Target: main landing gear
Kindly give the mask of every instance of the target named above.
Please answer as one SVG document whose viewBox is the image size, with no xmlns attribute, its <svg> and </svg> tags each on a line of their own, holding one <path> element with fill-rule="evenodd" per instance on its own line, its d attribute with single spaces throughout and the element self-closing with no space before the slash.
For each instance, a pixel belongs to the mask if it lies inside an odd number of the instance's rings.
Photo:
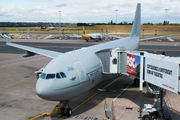
<svg viewBox="0 0 180 120">
<path fill-rule="evenodd" d="M 64 117 L 65 115 L 70 116 L 72 115 L 72 110 L 73 109 L 69 108 L 69 101 L 68 100 L 66 101 L 60 101 L 60 104 L 56 106 L 59 106 L 61 110 L 60 115 L 61 113 L 61 117 Z"/>
</svg>

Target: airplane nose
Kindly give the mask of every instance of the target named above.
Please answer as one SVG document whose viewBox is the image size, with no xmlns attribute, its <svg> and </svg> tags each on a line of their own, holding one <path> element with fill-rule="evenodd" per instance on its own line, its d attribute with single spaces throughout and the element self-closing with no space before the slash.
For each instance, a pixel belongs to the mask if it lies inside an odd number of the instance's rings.
<svg viewBox="0 0 180 120">
<path fill-rule="evenodd" d="M 44 91 L 42 86 L 41 88 L 41 86 L 36 84 L 36 94 L 40 97 L 46 96 L 46 94 L 45 89 Z"/>
<path fill-rule="evenodd" d="M 51 100 L 52 98 L 52 90 L 51 86 L 50 81 L 47 82 L 46 80 L 38 79 L 38 81 L 37 81 L 35 90 L 37 95 L 41 98 L 47 100 Z"/>
</svg>

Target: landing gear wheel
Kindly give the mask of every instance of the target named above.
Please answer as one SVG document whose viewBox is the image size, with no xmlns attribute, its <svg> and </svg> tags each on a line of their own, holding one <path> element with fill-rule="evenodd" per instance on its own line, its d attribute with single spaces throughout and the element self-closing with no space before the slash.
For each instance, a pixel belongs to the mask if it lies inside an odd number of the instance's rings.
<svg viewBox="0 0 180 120">
<path fill-rule="evenodd" d="M 72 115 L 72 111 L 71 108 L 68 108 L 67 111 L 67 116 L 71 116 Z"/>
<path fill-rule="evenodd" d="M 144 115 L 142 119 L 143 120 L 153 120 L 150 115 Z"/>
<path fill-rule="evenodd" d="M 85 41 L 88 42 L 88 40 Z"/>
<path fill-rule="evenodd" d="M 95 41 L 98 42 L 100 40 L 96 39 Z"/>
<path fill-rule="evenodd" d="M 153 119 L 157 119 L 159 116 L 159 115 L 158 111 L 156 111 L 154 112 L 149 114 Z"/>
<path fill-rule="evenodd" d="M 62 118 L 65 114 L 65 108 L 61 108 L 61 116 Z"/>
</svg>

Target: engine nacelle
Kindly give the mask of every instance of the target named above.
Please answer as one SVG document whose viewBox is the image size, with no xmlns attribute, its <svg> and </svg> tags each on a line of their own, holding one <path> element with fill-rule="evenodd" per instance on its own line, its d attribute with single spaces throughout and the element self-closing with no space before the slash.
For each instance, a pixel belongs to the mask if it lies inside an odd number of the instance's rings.
<svg viewBox="0 0 180 120">
<path fill-rule="evenodd" d="M 23 55 L 23 57 L 30 57 L 36 55 L 35 53 L 28 51 L 26 51 Z"/>
<path fill-rule="evenodd" d="M 35 74 L 36 80 L 38 80 L 40 76 L 43 71 L 44 67 L 35 72 L 36 76 Z"/>
<path fill-rule="evenodd" d="M 146 88 L 149 93 L 154 94 L 160 94 L 160 92 L 161 88 L 158 87 L 146 82 Z"/>
</svg>

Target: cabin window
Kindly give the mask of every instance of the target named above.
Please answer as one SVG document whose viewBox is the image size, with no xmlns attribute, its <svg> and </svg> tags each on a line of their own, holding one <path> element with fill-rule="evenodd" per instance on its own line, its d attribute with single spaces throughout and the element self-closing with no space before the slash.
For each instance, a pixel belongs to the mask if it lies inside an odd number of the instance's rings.
<svg viewBox="0 0 180 120">
<path fill-rule="evenodd" d="M 56 72 L 56 78 L 60 79 L 61 77 L 58 72 L 57 74 Z"/>
<path fill-rule="evenodd" d="M 42 73 L 40 77 L 40 78 L 45 79 L 46 74 L 44 73 Z"/>
<path fill-rule="evenodd" d="M 60 71 L 60 76 L 61 74 L 62 78 L 66 78 L 66 77 L 65 73 L 61 72 Z"/>
<path fill-rule="evenodd" d="M 54 79 L 55 78 L 55 74 L 47 74 L 46 79 Z"/>
</svg>

